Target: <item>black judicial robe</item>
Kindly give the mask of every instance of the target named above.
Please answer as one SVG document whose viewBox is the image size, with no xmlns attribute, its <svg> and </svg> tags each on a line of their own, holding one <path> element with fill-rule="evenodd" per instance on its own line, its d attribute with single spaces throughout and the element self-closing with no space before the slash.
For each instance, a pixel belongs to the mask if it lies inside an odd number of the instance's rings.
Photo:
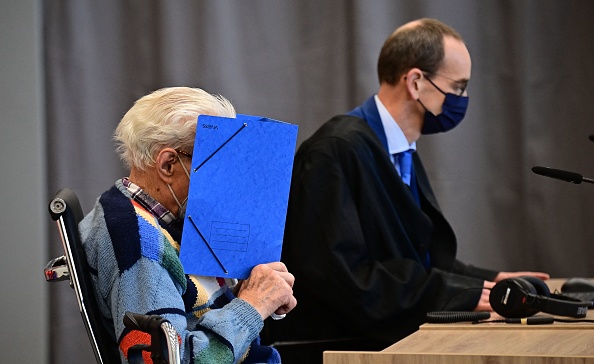
<svg viewBox="0 0 594 364">
<path fill-rule="evenodd" d="M 336 116 L 325 124 L 299 148 L 295 158 L 282 256 L 282 260 L 296 277 L 294 292 L 298 305 L 285 319 L 266 323 L 263 337 L 265 342 L 286 341 L 328 341 L 327 349 L 334 349 L 333 342 L 349 339 L 348 350 L 380 350 L 415 331 L 423 323 L 427 312 L 446 310 L 472 310 L 478 302 L 482 291 L 483 280 L 493 280 L 497 272 L 467 265 L 456 260 L 456 236 L 439 207 L 418 154 L 414 153 L 413 161 L 420 198 L 420 207 L 398 174 L 389 156 L 378 112 L 372 97 L 351 115 Z M 422 261 L 428 249 L 431 267 L 426 268 Z"/>
</svg>

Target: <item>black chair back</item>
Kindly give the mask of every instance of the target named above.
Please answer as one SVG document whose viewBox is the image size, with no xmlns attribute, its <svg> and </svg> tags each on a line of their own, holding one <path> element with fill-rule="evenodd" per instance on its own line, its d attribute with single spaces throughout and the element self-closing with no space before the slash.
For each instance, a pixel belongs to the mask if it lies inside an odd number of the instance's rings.
<svg viewBox="0 0 594 364">
<path fill-rule="evenodd" d="M 85 327 L 93 348 L 97 363 L 120 363 L 120 358 L 117 344 L 108 331 L 105 319 L 101 314 L 95 299 L 89 268 L 78 228 L 78 224 L 84 216 L 78 198 L 72 190 L 65 188 L 57 192 L 49 205 L 49 211 L 52 219 L 57 223 L 60 233 L 70 276 L 70 286 L 74 288 Z"/>
</svg>

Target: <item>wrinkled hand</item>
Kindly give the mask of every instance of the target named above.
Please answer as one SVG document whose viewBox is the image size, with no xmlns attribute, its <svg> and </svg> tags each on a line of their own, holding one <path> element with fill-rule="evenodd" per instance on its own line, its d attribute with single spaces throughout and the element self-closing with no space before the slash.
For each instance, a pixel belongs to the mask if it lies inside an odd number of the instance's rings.
<svg viewBox="0 0 594 364">
<path fill-rule="evenodd" d="M 259 312 L 263 319 L 267 318 L 273 313 L 280 315 L 288 313 L 296 306 L 297 302 L 292 289 L 295 279 L 282 262 L 271 262 L 273 263 L 262 264 L 253 268 L 248 278 L 242 282 L 237 296 L 250 304 Z"/>
<path fill-rule="evenodd" d="M 517 278 L 525 276 L 530 276 L 538 278 L 542 280 L 546 280 L 550 278 L 549 274 L 541 272 L 523 271 L 519 271 L 521 272 L 500 272 L 496 277 L 494 282 L 498 282 L 509 278 Z"/>
<path fill-rule="evenodd" d="M 488 281 L 484 281 L 482 292 L 478 303 L 474 310 L 475 311 L 493 311 L 492 307 L 491 307 L 489 299 L 491 288 L 493 288 L 495 284 L 495 282 Z"/>
</svg>

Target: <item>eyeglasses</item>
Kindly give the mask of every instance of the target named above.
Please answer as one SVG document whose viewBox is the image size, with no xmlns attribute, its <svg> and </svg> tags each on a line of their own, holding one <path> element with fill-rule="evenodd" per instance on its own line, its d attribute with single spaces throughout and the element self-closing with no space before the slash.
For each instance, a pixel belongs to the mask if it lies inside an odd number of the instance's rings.
<svg viewBox="0 0 594 364">
<path fill-rule="evenodd" d="M 189 153 L 185 152 L 181 150 L 175 149 L 176 152 L 185 156 L 189 157 L 191 160 L 193 155 Z"/>
<path fill-rule="evenodd" d="M 427 72 L 428 71 L 423 71 L 426 78 L 438 91 L 445 95 L 446 93 L 431 80 L 429 76 L 434 76 L 441 77 L 454 83 L 456 85 L 451 88 L 459 92 L 454 93 L 458 96 L 463 96 L 466 91 L 468 84 L 468 80 L 456 80 L 446 76 L 440 74 Z"/>
</svg>

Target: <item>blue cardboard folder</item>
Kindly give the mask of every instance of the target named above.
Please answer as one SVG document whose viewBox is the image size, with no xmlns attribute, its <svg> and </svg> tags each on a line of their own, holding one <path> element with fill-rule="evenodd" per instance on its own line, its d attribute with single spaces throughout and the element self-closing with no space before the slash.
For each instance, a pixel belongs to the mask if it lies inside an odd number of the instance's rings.
<svg viewBox="0 0 594 364">
<path fill-rule="evenodd" d="M 280 260 L 293 162 L 298 129 L 296 125 L 257 116 L 239 115 L 235 118 L 230 118 L 201 115 L 198 119 L 192 162 L 189 195 L 183 231 L 180 258 L 186 273 L 199 275 L 246 279 L 254 265 Z"/>
</svg>

